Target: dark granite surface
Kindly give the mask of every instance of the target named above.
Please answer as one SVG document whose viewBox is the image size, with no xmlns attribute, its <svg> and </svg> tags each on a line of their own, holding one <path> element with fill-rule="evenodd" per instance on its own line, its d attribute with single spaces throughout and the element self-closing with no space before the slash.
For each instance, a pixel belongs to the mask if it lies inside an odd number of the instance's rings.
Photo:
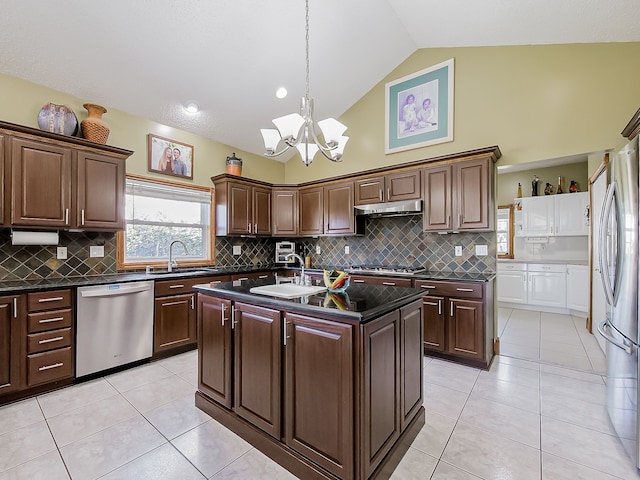
<svg viewBox="0 0 640 480">
<path fill-rule="evenodd" d="M 206 284 L 193 286 L 200 292 L 210 294 L 215 297 L 275 308 L 282 310 L 337 319 L 346 319 L 361 322 L 365 322 L 397 309 L 423 297 L 424 291 L 420 289 L 358 284 L 351 284 L 343 294 L 324 292 L 314 295 L 290 299 L 252 293 L 250 291 L 251 287 L 274 284 L 274 278 L 258 280 L 248 280 L 241 282 L 227 282 L 213 286 Z M 313 285 L 321 285 L 317 281 Z"/>
</svg>

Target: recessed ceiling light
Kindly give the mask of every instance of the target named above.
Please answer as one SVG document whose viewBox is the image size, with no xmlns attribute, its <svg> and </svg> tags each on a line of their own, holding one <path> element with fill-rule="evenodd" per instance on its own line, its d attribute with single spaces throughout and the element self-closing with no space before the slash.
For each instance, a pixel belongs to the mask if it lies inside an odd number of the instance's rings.
<svg viewBox="0 0 640 480">
<path fill-rule="evenodd" d="M 286 97 L 288 93 L 286 89 L 287 88 L 281 87 L 276 91 L 276 97 L 280 99 L 282 99 Z"/>
<path fill-rule="evenodd" d="M 185 107 L 184 107 L 187 112 L 192 113 L 197 113 L 199 110 L 199 108 L 197 104 L 193 102 L 186 104 Z"/>
</svg>

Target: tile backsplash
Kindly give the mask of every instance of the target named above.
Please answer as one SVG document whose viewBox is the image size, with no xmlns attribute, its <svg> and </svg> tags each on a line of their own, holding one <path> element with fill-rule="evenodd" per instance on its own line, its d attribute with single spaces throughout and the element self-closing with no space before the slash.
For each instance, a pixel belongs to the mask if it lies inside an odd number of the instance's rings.
<svg viewBox="0 0 640 480">
<path fill-rule="evenodd" d="M 56 259 L 57 245 L 40 246 L 36 245 L 20 246 L 11 244 L 10 230 L 2 230 L 0 234 L 0 281 L 29 280 L 78 276 L 112 274 L 117 273 L 116 266 L 116 233 L 72 232 L 59 231 L 59 246 L 67 246 L 67 259 L 61 260 Z M 105 256 L 90 258 L 88 248 L 93 245 L 103 245 Z"/>
</svg>

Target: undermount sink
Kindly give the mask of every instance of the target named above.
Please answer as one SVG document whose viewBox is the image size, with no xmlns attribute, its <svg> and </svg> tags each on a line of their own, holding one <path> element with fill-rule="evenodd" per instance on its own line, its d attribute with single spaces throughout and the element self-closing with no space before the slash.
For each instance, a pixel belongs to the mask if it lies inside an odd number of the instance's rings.
<svg viewBox="0 0 640 480">
<path fill-rule="evenodd" d="M 287 298 L 294 298 L 312 295 L 326 291 L 326 287 L 322 286 L 313 286 L 299 285 L 287 283 L 281 283 L 283 284 L 268 285 L 256 287 L 252 287 L 250 290 L 251 293 Z"/>
<path fill-rule="evenodd" d="M 196 268 L 175 268 L 170 272 L 166 270 L 153 270 L 147 273 L 153 275 L 170 275 L 184 273 L 197 273 L 208 274 L 217 273 L 218 269 L 201 267 L 200 268 L 194 267 Z"/>
</svg>

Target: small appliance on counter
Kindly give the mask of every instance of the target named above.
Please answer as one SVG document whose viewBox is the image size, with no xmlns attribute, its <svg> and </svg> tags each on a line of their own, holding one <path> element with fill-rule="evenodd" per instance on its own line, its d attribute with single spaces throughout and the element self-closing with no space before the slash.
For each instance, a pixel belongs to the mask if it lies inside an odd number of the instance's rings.
<svg viewBox="0 0 640 480">
<path fill-rule="evenodd" d="M 295 261 L 295 258 L 286 259 L 287 255 L 294 253 L 296 253 L 295 246 L 295 242 L 287 241 L 276 242 L 275 253 L 275 263 L 290 263 Z"/>
</svg>

